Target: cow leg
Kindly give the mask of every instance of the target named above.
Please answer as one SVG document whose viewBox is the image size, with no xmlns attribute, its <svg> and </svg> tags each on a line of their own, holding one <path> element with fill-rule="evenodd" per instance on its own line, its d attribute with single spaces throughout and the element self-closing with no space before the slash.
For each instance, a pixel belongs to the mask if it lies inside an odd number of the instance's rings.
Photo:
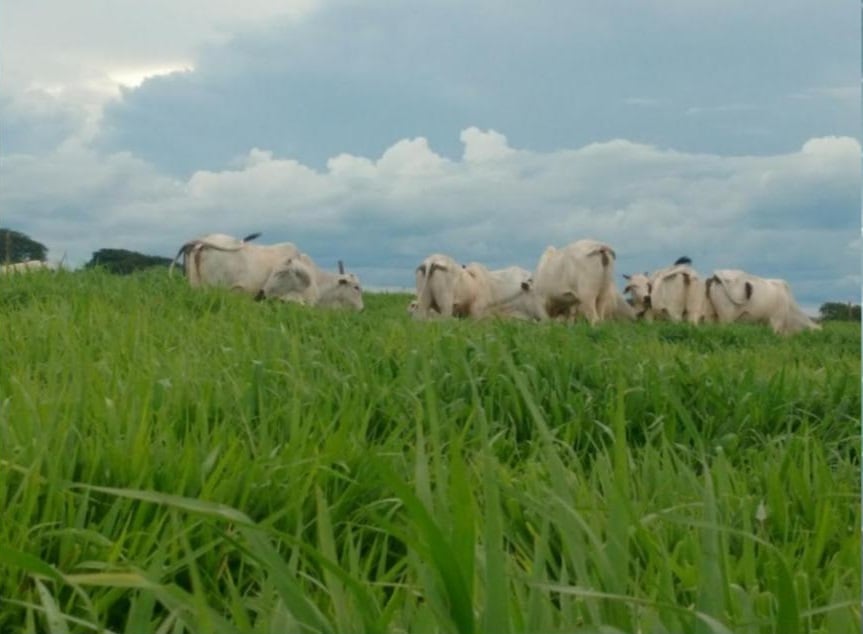
<svg viewBox="0 0 863 634">
<path fill-rule="evenodd" d="M 683 321 L 684 315 L 682 311 L 672 308 L 674 309 L 666 309 L 666 312 L 670 321 L 677 323 Z"/>
<path fill-rule="evenodd" d="M 452 317 L 454 312 L 454 298 L 452 290 L 446 289 L 441 292 L 439 297 L 434 298 L 439 308 L 441 317 Z"/>
<path fill-rule="evenodd" d="M 769 318 L 769 323 L 774 332 L 781 335 L 788 334 L 786 330 L 786 321 L 784 315 L 775 315 Z"/>
<path fill-rule="evenodd" d="M 601 319 L 597 307 L 597 301 L 595 297 L 591 301 L 583 302 L 581 306 L 585 316 L 591 325 L 595 325 Z"/>
</svg>

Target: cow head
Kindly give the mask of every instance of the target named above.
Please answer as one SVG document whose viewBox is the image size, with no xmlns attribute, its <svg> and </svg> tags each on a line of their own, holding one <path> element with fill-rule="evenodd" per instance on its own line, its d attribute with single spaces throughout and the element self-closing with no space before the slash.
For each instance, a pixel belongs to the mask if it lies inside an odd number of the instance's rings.
<svg viewBox="0 0 863 634">
<path fill-rule="evenodd" d="M 359 280 L 355 274 L 351 273 L 344 273 L 335 276 L 334 282 L 321 290 L 320 304 L 335 307 L 348 308 L 359 311 L 364 309 L 362 290 Z"/>
<path fill-rule="evenodd" d="M 506 299 L 501 312 L 516 318 L 541 321 L 547 318 L 541 299 L 535 288 L 535 282 L 531 276 L 526 279 L 522 280 L 519 286 L 519 292 L 514 296 Z"/>
<path fill-rule="evenodd" d="M 288 258 L 281 264 L 274 267 L 261 290 L 262 297 L 282 299 L 284 301 L 298 301 L 309 288 L 312 281 L 312 273 L 304 262 L 299 259 Z"/>
<path fill-rule="evenodd" d="M 622 293 L 630 295 L 631 305 L 638 311 L 643 311 L 651 308 L 651 299 L 652 285 L 646 273 L 642 274 L 622 275 L 628 282 Z"/>
</svg>

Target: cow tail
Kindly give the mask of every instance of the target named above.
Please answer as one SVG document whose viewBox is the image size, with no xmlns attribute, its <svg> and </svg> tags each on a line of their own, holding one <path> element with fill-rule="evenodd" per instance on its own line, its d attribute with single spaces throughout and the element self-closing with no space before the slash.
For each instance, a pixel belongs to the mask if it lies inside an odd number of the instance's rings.
<svg viewBox="0 0 863 634">
<path fill-rule="evenodd" d="M 188 256 L 188 252 L 195 243 L 195 241 L 190 241 L 192 242 L 187 242 L 182 245 L 173 259 L 169 267 L 169 277 L 172 277 L 174 268 L 178 261 L 181 256 L 183 256 L 183 262 L 184 270 L 187 270 L 186 261 Z"/>
<path fill-rule="evenodd" d="M 728 291 L 723 281 L 717 276 L 715 275 L 708 279 L 706 286 L 708 298 L 709 298 L 709 294 L 710 286 L 714 283 L 718 284 L 722 288 L 723 292 L 730 302 L 736 306 L 742 306 L 746 305 L 746 302 L 739 302 L 734 299 Z M 751 283 L 746 282 L 747 288 L 747 300 L 751 297 L 752 291 Z"/>
<path fill-rule="evenodd" d="M 607 246 L 602 246 L 591 252 L 587 255 L 600 255 L 602 263 L 603 268 L 607 268 L 611 262 L 611 261 L 616 259 L 616 254 L 612 248 Z"/>
<path fill-rule="evenodd" d="M 428 304 L 429 304 L 427 296 L 428 292 L 428 281 L 429 273 L 425 263 L 422 263 L 417 267 L 416 272 L 420 273 L 422 277 L 422 283 L 421 287 L 417 289 L 416 294 L 417 308 L 424 307 L 428 311 Z M 413 313 L 416 314 L 416 309 Z"/>
<path fill-rule="evenodd" d="M 188 272 L 189 281 L 195 285 L 200 284 L 201 279 L 200 268 L 200 262 L 204 244 L 195 244 L 192 250 L 191 266 L 188 267 L 189 274 Z M 187 265 L 189 264 L 187 260 Z"/>
</svg>

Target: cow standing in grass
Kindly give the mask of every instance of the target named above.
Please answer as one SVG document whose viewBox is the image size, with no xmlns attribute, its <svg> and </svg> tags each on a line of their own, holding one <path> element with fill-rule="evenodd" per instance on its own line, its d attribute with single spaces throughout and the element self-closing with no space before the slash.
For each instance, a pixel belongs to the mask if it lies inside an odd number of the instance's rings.
<svg viewBox="0 0 863 634">
<path fill-rule="evenodd" d="M 249 243 L 260 235 L 256 233 L 239 240 L 231 236 L 223 234 L 212 234 L 186 242 L 180 249 L 171 264 L 168 275 L 173 273 L 174 264 L 183 256 L 185 274 L 191 286 L 220 286 L 255 295 L 261 290 L 275 267 L 290 258 L 299 256 L 300 252 L 294 244 L 288 242 L 272 245 L 258 245 Z"/>
<path fill-rule="evenodd" d="M 492 271 L 476 261 L 462 267 L 450 256 L 435 254 L 426 258 L 416 269 L 416 281 L 417 295 L 408 307 L 408 312 L 418 319 L 426 319 L 437 316 L 471 317 L 476 319 L 494 316 L 522 319 L 538 319 L 542 317 L 532 286 L 531 273 L 522 267 L 513 266 Z"/>
<path fill-rule="evenodd" d="M 534 286 L 544 317 L 552 318 L 561 316 L 566 318 L 574 314 L 581 314 L 592 324 L 611 317 L 617 311 L 618 295 L 613 279 L 614 262 L 616 257 L 614 250 L 607 244 L 593 240 L 580 240 L 560 249 L 549 246 L 542 255 L 533 276 Z"/>
<path fill-rule="evenodd" d="M 706 283 L 692 266 L 690 258 L 683 256 L 671 266 L 659 270 L 650 275 L 645 274 L 623 275 L 628 282 L 623 293 L 629 293 L 634 308 L 639 316 L 648 320 L 657 319 L 665 319 L 675 322 L 687 321 L 694 324 L 712 319 L 712 308 L 706 296 Z"/>
<path fill-rule="evenodd" d="M 433 254 L 424 259 L 415 271 L 416 287 L 416 306 L 413 312 L 414 319 L 425 320 L 436 316 L 447 317 L 479 317 L 488 303 L 487 289 L 477 277 L 469 274 L 466 269 L 449 256 L 442 254 Z"/>
</svg>

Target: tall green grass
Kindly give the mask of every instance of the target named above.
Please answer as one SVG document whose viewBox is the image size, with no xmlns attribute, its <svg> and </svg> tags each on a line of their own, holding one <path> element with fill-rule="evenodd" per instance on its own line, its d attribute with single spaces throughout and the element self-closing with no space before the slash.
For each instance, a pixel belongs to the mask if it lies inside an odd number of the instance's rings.
<svg viewBox="0 0 863 634">
<path fill-rule="evenodd" d="M 264 302 L 217 290 L 194 290 L 158 271 L 119 279 L 95 271 L 4 278 L 0 296 L 0 631 L 103 632 L 704 632 L 767 633 L 860 631 L 860 325 L 827 324 L 823 330 L 783 339 L 759 327 L 644 324 L 565 325 L 500 322 L 412 322 L 405 312 L 407 296 L 368 295 L 364 314 L 349 314 Z"/>
</svg>

